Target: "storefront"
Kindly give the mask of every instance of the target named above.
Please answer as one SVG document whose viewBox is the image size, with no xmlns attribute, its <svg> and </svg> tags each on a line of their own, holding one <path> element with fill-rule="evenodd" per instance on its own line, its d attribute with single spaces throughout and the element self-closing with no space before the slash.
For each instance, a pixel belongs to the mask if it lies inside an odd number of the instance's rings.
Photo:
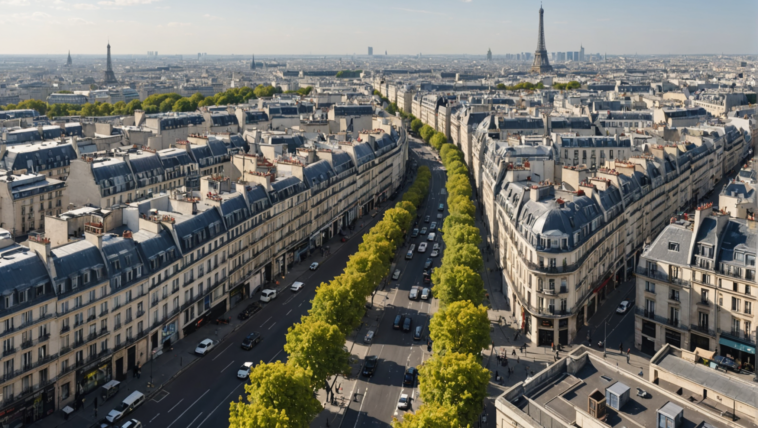
<svg viewBox="0 0 758 428">
<path fill-rule="evenodd" d="M 7 428 L 13 428 L 22 427 L 35 422 L 51 414 L 55 411 L 55 385 L 53 384 L 39 391 L 23 400 L 19 400 L 11 405 L 0 410 L 0 427 Z"/>
<path fill-rule="evenodd" d="M 77 370 L 77 392 L 78 396 L 83 396 L 95 390 L 112 379 L 111 357 L 106 360 L 98 363 L 93 367 L 91 366 L 85 366 L 83 369 Z"/>
<path fill-rule="evenodd" d="M 163 347 L 166 348 L 171 346 L 179 340 L 178 331 L 178 318 L 175 318 L 173 321 L 166 323 L 163 327 L 161 331 L 161 342 Z"/>
<path fill-rule="evenodd" d="M 562 345 L 569 345 L 569 336 L 568 325 L 569 321 L 568 317 L 563 319 L 559 319 L 559 337 L 558 342 Z"/>
<path fill-rule="evenodd" d="M 736 362 L 742 369 L 752 372 L 755 370 L 755 345 L 746 343 L 736 340 L 719 337 L 719 355 L 730 358 Z"/>
<path fill-rule="evenodd" d="M 230 307 L 234 307 L 245 298 L 246 284 L 245 282 L 241 282 L 238 285 L 229 291 L 229 297 Z"/>
<path fill-rule="evenodd" d="M 538 346 L 549 346 L 554 343 L 554 325 L 553 320 L 547 319 L 538 318 Z"/>
<path fill-rule="evenodd" d="M 711 349 L 710 343 L 710 339 L 707 337 L 701 336 L 697 334 L 691 333 L 690 336 L 690 350 L 694 352 L 696 348 L 699 348 L 707 350 Z"/>
<path fill-rule="evenodd" d="M 665 329 L 665 343 L 667 343 L 678 348 L 681 348 L 681 333 L 669 329 Z"/>
</svg>

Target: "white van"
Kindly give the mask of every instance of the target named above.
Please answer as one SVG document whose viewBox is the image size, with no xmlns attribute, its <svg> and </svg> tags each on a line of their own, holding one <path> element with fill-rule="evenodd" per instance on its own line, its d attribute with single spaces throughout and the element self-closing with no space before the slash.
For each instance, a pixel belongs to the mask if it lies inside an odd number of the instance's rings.
<svg viewBox="0 0 758 428">
<path fill-rule="evenodd" d="M 122 418 L 126 414 L 132 411 L 137 407 L 142 404 L 145 400 L 145 395 L 138 391 L 135 391 L 122 401 L 118 408 L 114 409 L 107 414 L 106 419 L 112 423 Z"/>
<path fill-rule="evenodd" d="M 436 237 L 436 233 L 432 232 L 433 233 L 429 233 L 427 239 L 429 241 L 434 241 Z"/>
<path fill-rule="evenodd" d="M 264 302 L 268 302 L 276 298 L 277 294 L 276 290 L 268 289 L 264 289 L 261 293 L 260 301 Z"/>
<path fill-rule="evenodd" d="M 411 244 L 405 258 L 408 260 L 412 259 L 413 258 L 413 254 L 414 252 L 416 247 L 415 244 Z"/>
</svg>

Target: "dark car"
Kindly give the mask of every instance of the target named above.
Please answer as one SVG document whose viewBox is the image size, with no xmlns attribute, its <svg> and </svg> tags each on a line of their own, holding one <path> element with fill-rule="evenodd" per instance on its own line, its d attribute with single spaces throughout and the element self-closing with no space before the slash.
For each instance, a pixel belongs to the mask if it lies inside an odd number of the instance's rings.
<svg viewBox="0 0 758 428">
<path fill-rule="evenodd" d="M 430 217 L 428 214 L 426 217 L 425 215 L 425 219 L 424 221 L 428 223 L 429 221 L 430 223 Z"/>
<path fill-rule="evenodd" d="M 410 317 L 406 317 L 403 323 L 403 331 L 409 332 L 410 330 L 411 332 L 412 324 L 412 318 Z"/>
<path fill-rule="evenodd" d="M 405 386 L 414 386 L 418 372 L 417 371 L 414 367 L 410 367 L 408 368 L 407 368 L 404 375 L 403 384 Z"/>
<path fill-rule="evenodd" d="M 427 258 L 424 265 L 424 269 L 429 269 L 431 266 L 433 262 L 434 261 L 430 258 Z"/>
<path fill-rule="evenodd" d="M 238 319 L 243 320 L 245 320 L 249 318 L 256 313 L 261 309 L 261 304 L 257 301 L 250 304 L 239 314 L 238 315 Z"/>
<path fill-rule="evenodd" d="M 421 340 L 421 339 L 423 332 L 423 326 L 417 326 L 414 332 L 413 336 L 413 340 Z"/>
<path fill-rule="evenodd" d="M 444 211 L 444 204 L 440 203 L 442 204 L 439 204 L 438 209 L 438 211 Z"/>
<path fill-rule="evenodd" d="M 415 228 L 412 231 L 411 237 L 413 237 L 414 238 L 419 236 L 419 229 Z"/>
<path fill-rule="evenodd" d="M 241 344 L 241 348 L 247 350 L 251 349 L 258 344 L 262 340 L 262 336 L 258 332 L 254 332 L 247 335 L 243 340 Z"/>
<path fill-rule="evenodd" d="M 375 356 L 367 356 L 365 359 L 365 363 L 362 372 L 363 376 L 369 377 L 373 375 L 375 371 L 378 364 L 378 358 Z"/>
<path fill-rule="evenodd" d="M 401 315 L 397 315 L 394 320 L 393 327 L 395 329 L 400 329 L 403 322 L 403 316 Z"/>
</svg>

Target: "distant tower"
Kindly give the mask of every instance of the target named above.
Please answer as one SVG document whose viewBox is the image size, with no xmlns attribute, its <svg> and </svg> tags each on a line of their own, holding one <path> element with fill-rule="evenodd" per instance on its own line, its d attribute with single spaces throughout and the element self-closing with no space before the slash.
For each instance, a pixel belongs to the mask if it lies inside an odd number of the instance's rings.
<svg viewBox="0 0 758 428">
<path fill-rule="evenodd" d="M 72 59 L 69 50 L 67 58 L 66 66 L 71 66 L 72 64 Z"/>
<path fill-rule="evenodd" d="M 104 74 L 104 84 L 114 84 L 118 83 L 112 68 L 110 45 L 108 42 L 107 49 L 107 68 Z"/>
<path fill-rule="evenodd" d="M 583 46 L 581 45 L 580 44 L 579 61 L 585 61 L 585 50 Z"/>
<path fill-rule="evenodd" d="M 538 45 L 536 50 L 532 67 L 529 72 L 542 74 L 552 71 L 552 67 L 549 62 L 545 43 L 543 19 L 544 11 L 542 7 L 539 8 L 539 22 Z"/>
<path fill-rule="evenodd" d="M 368 56 L 372 56 L 373 54 L 373 47 L 368 47 Z"/>
<path fill-rule="evenodd" d="M 492 54 L 491 49 L 488 48 L 488 51 L 486 56 L 488 61 L 492 61 Z"/>
<path fill-rule="evenodd" d="M 250 70 L 251 68 L 251 70 L 255 70 L 256 68 L 255 59 L 253 54 L 252 59 Z"/>
</svg>

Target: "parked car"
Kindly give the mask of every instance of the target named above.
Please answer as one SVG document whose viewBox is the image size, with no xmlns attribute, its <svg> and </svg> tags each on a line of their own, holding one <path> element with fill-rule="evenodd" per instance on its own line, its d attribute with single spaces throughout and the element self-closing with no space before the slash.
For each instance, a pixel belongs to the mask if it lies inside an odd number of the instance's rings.
<svg viewBox="0 0 758 428">
<path fill-rule="evenodd" d="M 376 333 L 375 332 L 374 330 L 371 330 L 367 332 L 364 338 L 364 343 L 368 344 L 372 343 L 373 339 L 374 338 Z"/>
<path fill-rule="evenodd" d="M 135 419 L 131 419 L 123 424 L 120 428 L 143 428 L 143 426 L 141 422 Z"/>
<path fill-rule="evenodd" d="M 296 281 L 296 282 L 293 283 L 290 289 L 292 290 L 290 291 L 296 292 L 303 288 L 304 284 L 304 283 Z"/>
<path fill-rule="evenodd" d="M 400 269 L 396 269 L 393 274 L 392 277 L 393 280 L 398 280 L 401 274 L 401 270 Z"/>
<path fill-rule="evenodd" d="M 427 243 L 425 242 L 421 242 L 418 247 L 418 251 L 419 253 L 423 253 L 425 252 L 427 248 Z"/>
<path fill-rule="evenodd" d="M 438 207 L 438 211 L 444 211 L 444 204 L 442 203 L 440 203 Z"/>
<path fill-rule="evenodd" d="M 418 300 L 420 293 L 420 291 L 418 287 L 417 286 L 413 286 L 409 292 L 409 299 L 412 300 Z"/>
<path fill-rule="evenodd" d="M 421 338 L 423 334 L 423 326 L 417 326 L 414 331 L 413 338 L 413 340 L 417 340 L 415 341 L 421 340 Z"/>
<path fill-rule="evenodd" d="M 237 374 L 237 378 L 241 379 L 245 379 L 249 378 L 250 374 L 250 372 L 253 366 L 253 362 L 245 362 L 238 370 Z"/>
<path fill-rule="evenodd" d="M 378 357 L 374 356 L 367 356 L 365 359 L 365 363 L 362 372 L 363 376 L 369 377 L 373 375 L 378 365 Z"/>
<path fill-rule="evenodd" d="M 146 398 L 144 394 L 138 391 L 134 391 L 122 401 L 118 407 L 110 411 L 106 417 L 106 421 L 113 423 L 120 419 L 125 415 L 131 412 L 145 401 Z"/>
<path fill-rule="evenodd" d="M 310 265 L 309 269 L 312 271 L 318 270 L 319 264 L 318 262 L 314 262 Z"/>
<path fill-rule="evenodd" d="M 215 345 L 212 339 L 203 339 L 197 346 L 195 350 L 195 353 L 199 355 L 206 355 Z"/>
<path fill-rule="evenodd" d="M 260 302 L 254 302 L 250 304 L 239 314 L 238 315 L 238 319 L 243 320 L 245 320 L 256 313 L 261 309 L 261 305 Z"/>
<path fill-rule="evenodd" d="M 423 281 L 424 283 L 428 283 L 431 281 L 430 276 L 430 271 L 426 270 L 424 270 L 423 273 Z"/>
<path fill-rule="evenodd" d="M 420 234 L 423 235 L 427 234 L 427 229 L 428 231 L 427 227 L 422 227 L 420 231 Z"/>
<path fill-rule="evenodd" d="M 393 328 L 396 329 L 400 329 L 402 325 L 403 321 L 403 316 L 401 315 L 397 315 L 394 320 L 393 324 Z"/>
<path fill-rule="evenodd" d="M 427 258 L 424 264 L 424 268 L 425 270 L 430 268 L 432 266 L 433 260 L 431 258 Z"/>
<path fill-rule="evenodd" d="M 430 223 L 430 216 L 428 215 L 426 216 L 425 217 L 424 221 L 428 223 L 429 221 Z"/>
<path fill-rule="evenodd" d="M 431 257 L 438 257 L 439 255 L 439 250 L 435 249 L 434 248 L 430 254 Z"/>
<path fill-rule="evenodd" d="M 429 229 L 433 231 L 436 230 L 437 226 L 437 222 L 432 222 L 430 225 Z"/>
<path fill-rule="evenodd" d="M 625 314 L 629 310 L 631 306 L 629 301 L 625 300 L 621 302 L 616 310 L 616 313 L 621 314 Z"/>
<path fill-rule="evenodd" d="M 413 367 L 408 367 L 405 372 L 404 374 L 403 383 L 404 386 L 414 386 L 417 376 L 417 370 Z"/>
<path fill-rule="evenodd" d="M 264 289 L 261 293 L 260 301 L 265 302 L 269 302 L 277 297 L 277 292 L 276 290 L 268 289 Z"/>
<path fill-rule="evenodd" d="M 252 332 L 246 336 L 243 340 L 241 344 L 241 348 L 247 350 L 251 350 L 255 346 L 262 340 L 262 336 L 257 332 Z"/>
<path fill-rule="evenodd" d="M 406 394 L 401 394 L 400 398 L 398 402 L 398 409 L 405 410 L 409 409 L 410 405 L 410 397 Z"/>
<path fill-rule="evenodd" d="M 436 233 L 432 232 L 428 234 L 427 240 L 430 241 L 435 241 L 436 237 Z"/>
<path fill-rule="evenodd" d="M 411 237 L 414 238 L 419 236 L 419 230 L 418 228 L 414 228 L 412 231 Z"/>
<path fill-rule="evenodd" d="M 441 219 L 443 218 L 443 214 L 442 213 L 438 213 L 437 215 L 437 219 Z"/>
<path fill-rule="evenodd" d="M 430 296 L 430 289 L 426 287 L 422 289 L 421 295 L 421 299 L 424 300 L 428 300 Z"/>
<path fill-rule="evenodd" d="M 412 318 L 410 317 L 406 317 L 403 323 L 403 331 L 409 332 L 410 330 L 411 332 L 412 324 Z"/>
</svg>

